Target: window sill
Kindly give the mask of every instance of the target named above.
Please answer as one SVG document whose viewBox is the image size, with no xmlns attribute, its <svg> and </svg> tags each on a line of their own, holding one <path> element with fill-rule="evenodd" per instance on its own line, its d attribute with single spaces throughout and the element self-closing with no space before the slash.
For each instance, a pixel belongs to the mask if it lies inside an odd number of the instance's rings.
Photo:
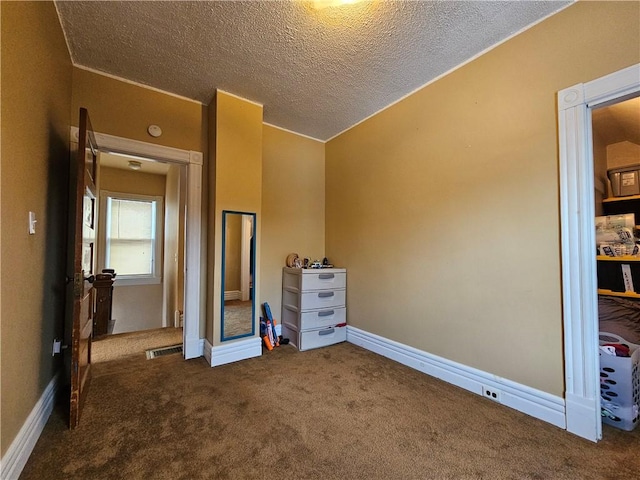
<svg viewBox="0 0 640 480">
<path fill-rule="evenodd" d="M 153 285 L 157 285 L 162 283 L 162 277 L 127 277 L 125 276 L 121 277 L 116 275 L 114 283 L 114 287 L 129 286 Z"/>
</svg>

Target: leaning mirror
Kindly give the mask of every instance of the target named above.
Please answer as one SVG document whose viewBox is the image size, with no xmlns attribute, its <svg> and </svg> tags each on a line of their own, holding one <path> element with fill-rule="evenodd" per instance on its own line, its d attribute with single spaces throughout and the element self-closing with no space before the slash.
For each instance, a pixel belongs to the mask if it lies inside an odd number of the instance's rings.
<svg viewBox="0 0 640 480">
<path fill-rule="evenodd" d="M 222 228 L 224 233 L 222 243 L 222 284 L 221 341 L 225 341 L 255 335 L 255 301 L 254 297 L 255 247 L 255 227 L 256 217 L 255 213 L 228 211 L 223 211 Z"/>
</svg>

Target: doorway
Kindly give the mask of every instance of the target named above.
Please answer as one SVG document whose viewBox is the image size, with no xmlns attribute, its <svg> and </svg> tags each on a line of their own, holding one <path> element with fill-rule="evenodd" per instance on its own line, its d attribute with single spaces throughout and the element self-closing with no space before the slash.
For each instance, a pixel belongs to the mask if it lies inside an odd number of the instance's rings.
<svg viewBox="0 0 640 480">
<path fill-rule="evenodd" d="M 180 321 L 184 308 L 184 244 L 184 218 L 186 167 L 152 159 L 100 152 L 100 181 L 99 222 L 97 251 L 98 271 L 106 268 L 115 270 L 116 274 L 112 307 L 112 317 L 108 334 L 117 334 L 171 327 L 178 328 L 182 326 Z"/>
<path fill-rule="evenodd" d="M 184 184 L 185 205 L 184 214 L 184 279 L 183 300 L 184 304 L 183 321 L 183 356 L 187 359 L 203 356 L 203 340 L 200 336 L 201 301 L 203 297 L 201 277 L 202 273 L 202 265 L 206 264 L 206 252 L 203 252 L 201 236 L 202 228 L 202 174 L 203 156 L 201 152 L 183 150 L 99 133 L 95 134 L 101 152 L 114 153 L 131 157 L 139 157 L 182 166 L 186 172 Z M 72 142 L 78 138 L 78 129 L 72 126 L 71 133 Z"/>
<path fill-rule="evenodd" d="M 595 442 L 602 438 L 602 425 L 600 407 L 600 379 L 599 375 L 597 287 L 595 247 L 595 183 L 591 121 L 591 112 L 594 108 L 637 95 L 640 90 L 640 63 L 585 84 L 578 84 L 558 92 L 558 123 L 559 137 L 561 236 L 563 303 L 565 388 L 565 413 L 567 430 L 577 435 Z"/>
</svg>

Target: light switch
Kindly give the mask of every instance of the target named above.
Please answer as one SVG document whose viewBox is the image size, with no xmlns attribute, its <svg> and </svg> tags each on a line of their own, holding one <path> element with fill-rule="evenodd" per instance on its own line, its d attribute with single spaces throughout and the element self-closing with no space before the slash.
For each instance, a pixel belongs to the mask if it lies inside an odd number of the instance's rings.
<svg viewBox="0 0 640 480">
<path fill-rule="evenodd" d="M 36 223 L 37 221 L 35 217 L 35 212 L 33 212 L 29 211 L 29 233 L 30 235 L 34 235 L 36 233 L 35 230 Z"/>
</svg>

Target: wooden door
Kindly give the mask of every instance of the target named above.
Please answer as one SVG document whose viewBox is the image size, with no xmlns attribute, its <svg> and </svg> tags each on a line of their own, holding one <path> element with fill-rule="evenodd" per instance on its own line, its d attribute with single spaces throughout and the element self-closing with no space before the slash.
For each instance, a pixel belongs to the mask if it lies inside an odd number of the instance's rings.
<svg viewBox="0 0 640 480">
<path fill-rule="evenodd" d="M 75 428 L 79 422 L 91 375 L 91 343 L 95 302 L 95 295 L 93 287 L 95 262 L 95 248 L 97 217 L 97 191 L 96 184 L 98 168 L 97 145 L 91 126 L 87 110 L 81 107 L 80 112 L 78 148 L 75 157 L 75 183 L 70 184 L 75 191 L 75 198 L 72 191 L 71 220 L 71 233 L 73 241 L 70 254 L 73 258 L 73 293 L 73 313 L 71 329 L 71 366 L 70 381 L 71 385 L 70 402 L 70 428 Z"/>
</svg>

